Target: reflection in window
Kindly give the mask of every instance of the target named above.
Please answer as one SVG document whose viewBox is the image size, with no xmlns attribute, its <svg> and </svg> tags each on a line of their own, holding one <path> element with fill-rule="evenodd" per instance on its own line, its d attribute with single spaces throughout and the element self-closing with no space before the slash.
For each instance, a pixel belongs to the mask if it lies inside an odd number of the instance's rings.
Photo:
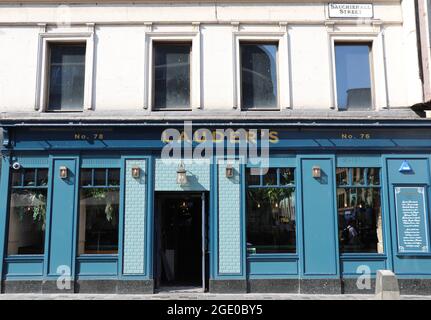
<svg viewBox="0 0 431 320">
<path fill-rule="evenodd" d="M 54 44 L 50 44 L 49 87 L 48 110 L 52 111 L 65 110 L 81 110 L 83 106 L 84 87 L 85 67 L 85 55 L 86 47 L 84 43 Z"/>
<path fill-rule="evenodd" d="M 346 180 L 337 177 L 337 195 L 339 226 L 339 233 L 340 251 L 344 253 L 383 253 L 383 241 L 380 185 L 375 183 L 372 184 L 368 181 L 380 182 L 379 178 L 375 177 L 380 174 L 380 168 L 337 168 L 337 173 L 347 173 L 347 181 L 353 181 L 353 184 L 343 182 Z M 358 180 L 362 176 L 368 182 L 366 185 Z M 362 183 L 363 186 L 359 187 L 354 186 Z"/>
<path fill-rule="evenodd" d="M 81 173 L 79 229 L 79 239 L 78 254 L 116 254 L 118 251 L 118 229 L 119 207 L 119 193 L 120 169 L 82 169 Z"/>
<path fill-rule="evenodd" d="M 269 168 L 266 173 L 266 174 L 263 175 L 263 181 L 264 185 L 268 185 L 272 186 L 277 185 L 277 169 L 275 168 Z"/>
<path fill-rule="evenodd" d="M 191 43 L 155 43 L 154 46 L 154 106 L 156 109 L 167 108 L 190 108 L 190 67 Z"/>
<path fill-rule="evenodd" d="M 352 171 L 352 180 L 354 185 L 364 185 L 365 183 L 365 169 L 363 168 L 353 168 Z"/>
<path fill-rule="evenodd" d="M 335 46 L 336 70 L 338 102 L 338 107 L 340 110 L 355 109 L 369 109 L 371 106 L 371 81 L 370 60 L 371 44 L 367 43 L 337 43 Z"/>
<path fill-rule="evenodd" d="M 11 175 L 12 185 L 10 197 L 9 225 L 8 240 L 8 255 L 25 254 L 44 254 L 44 245 L 46 221 L 47 188 L 48 182 L 48 169 L 21 169 L 23 170 L 13 171 Z"/>
<path fill-rule="evenodd" d="M 346 185 L 349 183 L 348 178 L 348 170 L 350 169 L 344 168 L 337 168 L 336 171 L 336 179 L 337 185 Z"/>
<path fill-rule="evenodd" d="M 257 108 L 277 108 L 277 55 L 278 45 L 269 43 L 265 44 L 247 43 L 241 43 L 240 47 L 241 55 L 241 74 L 242 96 L 242 106 L 244 109 Z"/>
<path fill-rule="evenodd" d="M 247 252 L 252 254 L 255 253 L 296 253 L 296 238 L 295 187 L 291 185 L 285 186 L 276 184 L 270 187 L 260 186 L 248 186 L 247 193 Z M 294 178 L 294 169 L 274 169 L 277 174 L 290 172 L 288 176 Z M 250 175 L 250 169 L 247 174 Z"/>
</svg>

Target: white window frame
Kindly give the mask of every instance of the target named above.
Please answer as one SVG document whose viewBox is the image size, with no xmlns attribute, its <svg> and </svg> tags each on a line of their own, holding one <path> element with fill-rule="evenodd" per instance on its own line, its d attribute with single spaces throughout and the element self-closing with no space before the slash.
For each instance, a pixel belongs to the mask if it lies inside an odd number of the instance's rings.
<svg viewBox="0 0 431 320">
<path fill-rule="evenodd" d="M 201 101 L 201 56 L 200 33 L 199 25 L 196 25 L 194 31 L 186 32 L 156 32 L 150 31 L 146 33 L 146 55 L 145 68 L 146 82 L 144 96 L 144 109 L 148 109 L 155 112 L 184 111 L 189 111 L 195 109 L 201 109 L 202 106 Z M 186 109 L 181 108 L 164 108 L 154 109 L 154 57 L 154 42 L 176 43 L 177 42 L 191 43 L 190 72 L 190 107 Z"/>
<path fill-rule="evenodd" d="M 86 46 L 85 61 L 84 90 L 83 105 L 81 110 L 56 110 L 52 112 L 82 112 L 85 110 L 92 110 L 93 106 L 93 85 L 94 63 L 94 29 L 88 32 L 70 33 L 54 33 L 44 32 L 39 34 L 39 49 L 38 66 L 36 90 L 35 109 L 41 112 L 51 112 L 48 108 L 49 83 L 49 69 L 50 65 L 49 56 L 50 45 L 58 43 L 85 43 Z M 95 26 L 93 24 L 90 28 Z"/>
<path fill-rule="evenodd" d="M 278 111 L 291 108 L 291 88 L 289 54 L 289 44 L 287 24 L 281 24 L 283 30 L 279 32 L 257 32 L 235 31 L 233 33 L 233 41 L 234 55 L 233 59 L 234 63 L 234 86 L 233 109 L 237 109 L 240 111 Z M 276 43 L 278 44 L 276 72 L 277 72 L 277 106 L 274 108 L 259 108 L 243 109 L 242 102 L 242 90 L 241 67 L 241 57 L 240 48 L 241 42 L 268 43 Z"/>
<path fill-rule="evenodd" d="M 388 106 L 387 80 L 384 55 L 383 37 L 380 32 L 360 33 L 356 34 L 336 32 L 329 32 L 329 36 L 331 56 L 331 62 L 332 68 L 331 73 L 332 77 L 332 108 L 339 111 L 336 69 L 335 45 L 338 43 L 343 43 L 362 44 L 367 43 L 371 45 L 370 59 L 369 60 L 370 65 L 371 101 L 372 101 L 370 109 L 364 109 L 365 112 L 367 110 L 376 111 L 387 108 Z"/>
</svg>

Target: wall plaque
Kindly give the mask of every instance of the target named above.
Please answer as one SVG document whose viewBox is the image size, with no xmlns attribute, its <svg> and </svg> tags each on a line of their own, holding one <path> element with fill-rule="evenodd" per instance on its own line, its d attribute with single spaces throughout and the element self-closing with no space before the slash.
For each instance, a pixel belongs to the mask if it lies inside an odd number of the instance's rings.
<svg viewBox="0 0 431 320">
<path fill-rule="evenodd" d="M 395 187 L 396 217 L 397 229 L 398 251 L 400 253 L 427 253 L 429 250 L 429 242 L 428 225 L 426 201 L 426 189 L 422 186 L 418 186 L 416 187 Z"/>
</svg>

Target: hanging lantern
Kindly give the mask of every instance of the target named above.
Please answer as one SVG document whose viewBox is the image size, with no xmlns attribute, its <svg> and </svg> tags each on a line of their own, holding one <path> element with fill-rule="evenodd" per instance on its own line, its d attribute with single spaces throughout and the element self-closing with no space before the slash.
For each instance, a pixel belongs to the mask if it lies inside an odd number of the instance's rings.
<svg viewBox="0 0 431 320">
<path fill-rule="evenodd" d="M 182 161 L 178 167 L 177 172 L 177 177 L 176 181 L 178 183 L 176 184 L 183 185 L 187 184 L 187 177 L 185 167 Z"/>
</svg>

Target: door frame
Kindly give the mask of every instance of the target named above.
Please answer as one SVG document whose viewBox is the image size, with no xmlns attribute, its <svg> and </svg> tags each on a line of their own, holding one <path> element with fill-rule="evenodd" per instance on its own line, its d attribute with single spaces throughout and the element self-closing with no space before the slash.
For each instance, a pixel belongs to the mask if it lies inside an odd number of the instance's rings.
<svg viewBox="0 0 431 320">
<path fill-rule="evenodd" d="M 189 196 L 201 199 L 201 264 L 202 273 L 201 271 L 201 287 L 203 292 L 208 291 L 209 272 L 209 253 L 208 249 L 209 239 L 209 206 L 210 196 L 208 191 L 174 191 L 170 192 L 164 191 L 155 191 L 154 198 L 154 228 L 153 251 L 153 264 L 154 286 L 155 290 L 162 288 L 161 283 L 161 262 L 159 252 L 161 244 L 160 239 L 161 229 L 160 218 L 161 200 L 168 198 L 174 198 L 181 199 L 181 197 Z"/>
</svg>

